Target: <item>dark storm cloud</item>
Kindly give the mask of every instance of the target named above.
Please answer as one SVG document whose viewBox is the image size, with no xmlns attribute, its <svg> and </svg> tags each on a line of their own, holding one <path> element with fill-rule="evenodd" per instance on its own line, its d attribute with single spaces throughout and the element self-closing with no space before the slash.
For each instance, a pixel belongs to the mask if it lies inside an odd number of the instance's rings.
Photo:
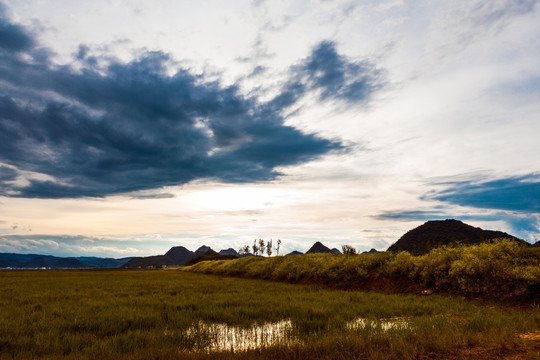
<svg viewBox="0 0 540 360">
<path fill-rule="evenodd" d="M 373 64 L 367 61 L 355 62 L 351 62 L 344 56 L 340 55 L 337 51 L 334 43 L 329 41 L 324 41 L 315 47 L 309 57 L 305 59 L 303 63 L 295 69 L 297 72 L 297 82 L 304 83 L 307 89 L 319 91 L 319 97 L 321 101 L 335 99 L 343 100 L 352 103 L 362 103 L 368 101 L 373 93 L 383 85 L 383 76 L 380 70 L 375 68 Z"/>
<path fill-rule="evenodd" d="M 446 189 L 428 194 L 424 199 L 437 200 L 458 205 L 471 207 L 535 213 L 540 213 L 540 176 L 533 174 L 529 175 L 499 179 L 490 181 L 469 181 L 449 182 L 439 183 L 438 185 L 446 186 Z"/>
<path fill-rule="evenodd" d="M 171 76 L 169 70 L 171 60 L 167 54 L 160 52 L 148 52 L 130 63 L 121 63 L 113 59 L 92 57 L 90 48 L 81 45 L 74 57 L 80 68 L 53 65 L 46 51 L 37 47 L 34 40 L 24 28 L 10 23 L 3 15 L 0 20 L 10 39 L 0 51 L 0 163 L 42 176 L 27 176 L 27 182 L 8 182 L 14 175 L 0 177 L 0 194 L 32 198 L 99 197 L 114 194 L 155 189 L 166 186 L 183 184 L 196 179 L 211 178 L 227 182 L 246 182 L 270 180 L 278 176 L 277 167 L 302 163 L 333 151 L 345 149 L 341 142 L 306 133 L 285 124 L 284 110 L 293 105 L 310 90 L 321 90 L 320 98 L 365 101 L 377 87 L 367 66 L 349 62 L 337 53 L 332 43 L 321 43 L 304 63 L 295 67 L 294 81 L 272 100 L 262 104 L 255 96 L 242 95 L 236 86 L 223 87 L 219 82 L 210 82 L 186 69 L 179 69 Z"/>
<path fill-rule="evenodd" d="M 391 211 L 384 211 L 380 213 L 373 216 L 372 217 L 378 220 L 405 221 L 418 221 L 437 220 L 441 220 L 449 218 L 444 212 L 434 210 L 434 211 L 429 210 L 425 211 L 421 210 L 393 210 Z"/>
<path fill-rule="evenodd" d="M 508 215 L 505 217 L 503 216 L 500 218 L 510 225 L 514 232 L 518 236 L 522 237 L 526 239 L 527 238 L 526 234 L 528 233 L 535 234 L 534 239 L 538 239 L 538 234 L 540 234 L 540 222 L 538 218 L 534 216 L 528 215 Z"/>
<path fill-rule="evenodd" d="M 430 184 L 444 187 L 443 190 L 433 191 L 422 197 L 422 200 L 437 200 L 446 204 L 431 210 L 417 210 L 388 211 L 372 216 L 378 220 L 403 221 L 415 221 L 438 220 L 453 218 L 465 221 L 480 221 L 487 222 L 504 221 L 512 230 L 512 234 L 525 239 L 535 239 L 540 233 L 540 177 L 536 173 L 522 176 L 511 177 L 488 181 L 481 179 L 475 179 L 467 181 L 449 181 Z M 448 205 L 456 205 L 468 208 L 476 208 L 488 211 L 483 213 L 474 213 L 474 211 L 464 215 L 455 214 Z"/>
<path fill-rule="evenodd" d="M 489 222 L 502 220 L 506 222 L 514 228 L 514 226 L 525 221 L 533 221 L 530 217 L 526 219 L 519 215 L 500 211 L 494 213 L 488 214 L 468 213 L 470 214 L 456 214 L 452 209 L 443 207 L 437 210 L 402 210 L 384 211 L 372 217 L 378 220 L 389 221 L 401 221 L 405 222 L 414 221 L 444 220 L 449 219 L 456 219 L 464 221 L 476 221 Z M 520 226 L 520 231 L 525 230 Z M 532 227 L 528 226 L 526 227 L 529 229 Z"/>
<path fill-rule="evenodd" d="M 250 78 L 256 77 L 261 75 L 265 73 L 267 70 L 267 68 L 263 66 L 257 65 L 259 66 L 255 66 L 253 70 L 247 77 Z"/>
<path fill-rule="evenodd" d="M 34 41 L 31 35 L 21 26 L 11 23 L 7 18 L 5 13 L 5 9 L 4 5 L 0 2 L 0 48 L 9 51 L 15 52 L 22 51 L 26 50 L 30 48 L 34 45 Z"/>
<path fill-rule="evenodd" d="M 174 194 L 168 193 L 159 193 L 155 194 L 134 194 L 129 198 L 134 199 L 142 200 L 153 199 L 163 199 L 174 198 Z"/>
<path fill-rule="evenodd" d="M 0 182 L 11 181 L 15 180 L 17 176 L 17 172 L 13 169 L 5 166 L 0 165 Z"/>
</svg>

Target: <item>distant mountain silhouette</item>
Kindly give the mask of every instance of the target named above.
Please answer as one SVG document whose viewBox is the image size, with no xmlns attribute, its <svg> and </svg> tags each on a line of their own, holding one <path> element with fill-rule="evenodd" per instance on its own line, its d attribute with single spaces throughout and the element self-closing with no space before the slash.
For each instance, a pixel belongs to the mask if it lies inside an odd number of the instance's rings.
<svg viewBox="0 0 540 360">
<path fill-rule="evenodd" d="M 20 267 L 23 268 L 52 268 L 52 263 L 46 260 L 42 257 L 37 257 L 33 259 L 26 262 L 22 263 Z"/>
<path fill-rule="evenodd" d="M 203 245 L 197 249 L 194 253 L 195 256 L 197 256 L 205 253 L 212 249 L 209 247 L 205 245 Z"/>
<path fill-rule="evenodd" d="M 49 255 L 33 254 L 0 253 L 0 268 L 38 269 L 43 268 L 56 268 L 60 269 L 69 268 L 118 268 L 133 258 L 130 257 L 120 259 L 91 257 L 72 257 L 68 258 Z"/>
<path fill-rule="evenodd" d="M 160 268 L 166 266 L 177 265 L 174 260 L 165 255 L 154 255 L 156 256 L 140 257 L 136 257 L 132 259 L 122 266 L 122 268 Z"/>
<path fill-rule="evenodd" d="M 80 258 L 75 258 L 84 263 L 85 267 L 94 268 L 119 268 L 134 257 L 128 257 L 126 258 L 115 259 L 113 258 L 95 258 L 95 260 L 89 260 L 85 261 Z"/>
<path fill-rule="evenodd" d="M 333 251 L 321 243 L 317 241 L 306 253 L 306 254 L 321 253 L 333 253 Z"/>
<path fill-rule="evenodd" d="M 182 265 L 186 263 L 190 260 L 195 256 L 195 253 L 182 246 L 176 246 L 168 250 L 164 255 L 168 257 L 174 261 L 176 265 Z"/>
<path fill-rule="evenodd" d="M 20 261 L 11 259 L 0 259 L 0 268 L 20 268 L 22 267 L 22 263 Z"/>
<path fill-rule="evenodd" d="M 291 252 L 286 255 L 303 255 L 303 253 L 295 250 Z"/>
<path fill-rule="evenodd" d="M 76 268 L 83 268 L 87 267 L 80 261 L 76 259 L 72 258 L 61 258 L 51 263 L 53 268 L 71 268 L 73 269 Z"/>
<path fill-rule="evenodd" d="M 538 241 L 533 244 L 531 245 L 534 247 L 540 247 L 540 241 Z"/>
<path fill-rule="evenodd" d="M 436 247 L 457 243 L 464 244 L 477 244 L 491 241 L 498 238 L 506 238 L 514 240 L 525 245 L 530 245 L 524 241 L 506 233 L 498 231 L 486 230 L 468 225 L 458 220 L 450 219 L 446 220 L 439 220 L 429 221 L 405 234 L 395 243 L 390 246 L 387 250 L 394 252 L 407 251 L 413 254 L 424 254 Z"/>
<path fill-rule="evenodd" d="M 379 253 L 379 251 L 373 248 L 371 250 L 362 252 L 362 254 L 370 254 Z"/>
<path fill-rule="evenodd" d="M 193 252 L 182 246 L 177 246 L 173 247 L 164 255 L 134 258 L 123 266 L 125 268 L 149 268 L 147 267 L 157 268 L 174 265 L 178 266 L 189 265 L 202 261 L 211 260 L 233 259 L 238 257 L 238 253 L 231 248 L 221 251 L 231 253 L 223 255 L 218 253 L 206 245 L 203 245 Z"/>
<path fill-rule="evenodd" d="M 230 255 L 239 256 L 238 252 L 232 248 L 227 248 L 229 249 L 223 249 L 219 251 L 219 254 L 222 255 Z"/>
<path fill-rule="evenodd" d="M 337 254 L 341 254 L 341 251 L 340 250 L 336 248 L 332 248 L 331 251 L 332 253 Z"/>
<path fill-rule="evenodd" d="M 222 255 L 214 251 L 213 249 L 209 248 L 209 250 L 196 256 L 186 263 L 186 266 L 192 265 L 202 261 L 221 260 L 229 260 L 238 258 L 238 256 L 232 255 Z"/>
</svg>

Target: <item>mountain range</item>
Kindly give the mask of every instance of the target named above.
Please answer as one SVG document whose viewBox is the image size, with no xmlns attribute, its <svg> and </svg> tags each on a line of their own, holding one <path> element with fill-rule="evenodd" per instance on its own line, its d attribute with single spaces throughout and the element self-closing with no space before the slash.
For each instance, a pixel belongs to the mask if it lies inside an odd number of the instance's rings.
<svg viewBox="0 0 540 360">
<path fill-rule="evenodd" d="M 111 268 L 159 268 L 169 266 L 180 266 L 206 260 L 232 259 L 241 256 L 232 248 L 224 249 L 218 252 L 205 245 L 192 252 L 183 246 L 175 246 L 168 250 L 165 254 L 142 257 L 128 257 L 119 259 L 94 257 L 60 257 L 49 255 L 0 253 L 0 268 L 42 269 Z M 504 238 L 513 240 L 525 246 L 540 246 L 540 241 L 532 245 L 512 235 L 499 231 L 486 230 L 468 225 L 458 220 L 449 219 L 445 220 L 428 221 L 422 225 L 409 231 L 387 249 L 392 252 L 407 251 L 416 255 L 425 254 L 437 246 L 456 244 L 476 244 L 484 242 L 490 242 L 498 238 Z M 341 254 L 337 248 L 330 249 L 317 240 L 305 254 L 322 253 Z M 300 252 L 295 250 L 287 255 L 304 255 Z M 377 253 L 377 249 L 371 249 L 368 253 Z M 244 256 L 253 256 L 251 253 Z"/>
<path fill-rule="evenodd" d="M 34 254 L 26 254 L 0 253 L 0 268 L 17 268 L 36 269 L 47 268 L 54 269 L 77 268 L 116 268 L 120 267 L 132 259 L 132 257 L 120 258 L 121 259 L 94 257 L 59 257 L 50 255 Z"/>
<path fill-rule="evenodd" d="M 158 268 L 171 265 L 180 266 L 194 263 L 199 261 L 208 260 L 230 259 L 239 257 L 238 252 L 231 248 L 222 250 L 218 253 L 206 245 L 203 245 L 193 252 L 182 246 L 176 246 L 171 248 L 163 255 L 144 257 L 138 257 L 134 258 L 122 265 L 123 268 Z"/>
</svg>

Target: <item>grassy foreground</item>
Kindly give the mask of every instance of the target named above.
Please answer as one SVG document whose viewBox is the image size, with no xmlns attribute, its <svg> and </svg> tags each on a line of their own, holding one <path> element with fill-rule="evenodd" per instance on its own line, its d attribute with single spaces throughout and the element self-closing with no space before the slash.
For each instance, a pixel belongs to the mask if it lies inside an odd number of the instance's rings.
<svg viewBox="0 0 540 360">
<path fill-rule="evenodd" d="M 405 251 L 395 254 L 390 252 L 353 255 L 314 254 L 300 256 L 258 257 L 243 258 L 230 261 L 202 262 L 182 270 L 202 273 L 255 278 L 296 283 L 309 283 L 322 284 L 344 289 L 387 290 L 394 292 L 419 292 L 424 289 L 476 298 L 525 304 L 529 304 L 540 301 L 540 248 L 528 248 L 508 240 L 501 240 L 496 242 L 469 246 L 443 247 L 434 249 L 424 256 L 414 256 Z"/>
<path fill-rule="evenodd" d="M 222 277 L 176 271 L 113 270 L 101 271 L 80 271 L 3 271 L 0 275 L 0 359 L 220 359 L 251 359 L 258 358 L 281 359 L 435 359 L 462 358 L 463 351 L 481 349 L 487 358 L 517 352 L 522 359 L 533 359 L 539 353 L 517 334 L 540 330 L 540 308 L 519 309 L 487 306 L 457 298 L 439 296 L 391 295 L 369 292 L 332 290 L 318 286 L 305 286 L 265 281 Z M 224 351 L 210 354 L 203 350 L 211 340 L 201 327 L 195 332 L 187 330 L 200 323 L 222 323 L 242 327 L 290 319 L 293 326 L 290 336 L 295 342 L 241 352 Z M 409 327 L 384 330 L 380 322 L 397 318 L 407 321 Z M 347 328 L 346 323 L 359 317 L 373 321 L 370 326 L 356 329 Z"/>
</svg>

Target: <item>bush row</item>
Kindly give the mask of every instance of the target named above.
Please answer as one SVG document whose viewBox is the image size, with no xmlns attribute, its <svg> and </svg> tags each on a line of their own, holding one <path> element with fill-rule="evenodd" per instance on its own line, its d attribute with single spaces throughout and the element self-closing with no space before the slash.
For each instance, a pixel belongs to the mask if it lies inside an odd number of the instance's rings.
<svg viewBox="0 0 540 360">
<path fill-rule="evenodd" d="M 343 288 L 402 291 L 418 291 L 422 289 L 492 299 L 525 302 L 540 299 L 540 248 L 525 247 L 510 240 L 503 239 L 490 243 L 468 246 L 442 247 L 431 250 L 427 255 L 414 256 L 407 252 L 400 252 L 396 254 L 389 252 L 370 254 L 349 255 L 311 254 L 299 256 L 252 257 L 226 261 L 205 261 L 182 270 L 211 274 L 247 277 L 295 283 L 318 283 Z"/>
</svg>

